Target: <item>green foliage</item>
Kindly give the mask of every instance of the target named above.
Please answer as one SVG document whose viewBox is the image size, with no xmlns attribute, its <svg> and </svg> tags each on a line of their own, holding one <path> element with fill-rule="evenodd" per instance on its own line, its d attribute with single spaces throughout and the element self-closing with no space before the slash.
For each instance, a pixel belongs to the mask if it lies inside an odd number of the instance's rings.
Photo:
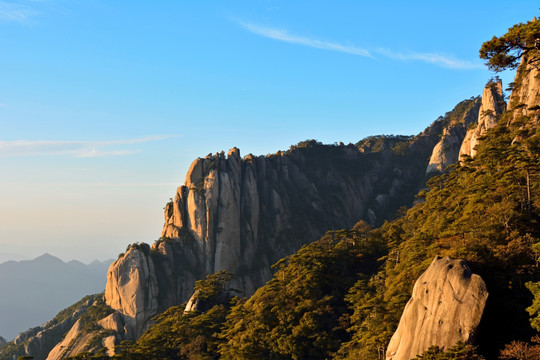
<svg viewBox="0 0 540 360">
<path fill-rule="evenodd" d="M 309 140 L 305 140 L 300 142 L 295 146 L 298 148 L 312 148 L 319 145 L 322 145 L 322 143 L 317 141 L 318 140 L 310 139 Z"/>
<path fill-rule="evenodd" d="M 235 304 L 238 300 L 221 296 L 232 275 L 224 270 L 208 276 L 205 280 L 197 281 L 195 287 L 195 291 L 198 295 L 198 299 L 212 305 L 208 310 L 203 312 L 197 311 L 184 312 L 185 305 L 172 307 L 154 318 L 155 324 L 148 330 L 135 342 L 124 342 L 116 348 L 115 359 L 135 360 L 164 359 L 187 359 L 191 360 L 214 359 L 218 358 L 218 345 L 224 341 L 216 337 L 221 328 L 232 304 Z M 222 304 L 212 304 L 221 300 Z"/>
<path fill-rule="evenodd" d="M 117 358 L 124 359 L 216 359 L 218 346 L 222 341 L 215 336 L 223 323 L 228 310 L 228 305 L 217 305 L 204 313 L 193 312 L 184 313 L 184 306 L 172 307 L 154 319 L 156 323 L 128 350 L 124 350 Z"/>
<path fill-rule="evenodd" d="M 60 311 L 52 320 L 54 324 L 60 323 L 72 316 L 75 312 L 79 310 L 88 304 L 93 302 L 97 300 L 103 296 L 102 292 L 101 294 L 88 295 L 84 297 L 76 303 Z"/>
<path fill-rule="evenodd" d="M 359 148 L 364 149 L 370 152 L 381 152 L 390 149 L 403 150 L 409 143 L 414 137 L 413 136 L 395 135 L 379 135 L 377 136 L 370 136 L 363 139 L 356 143 L 355 146 Z"/>
<path fill-rule="evenodd" d="M 494 36 L 491 40 L 484 43 L 480 50 L 480 58 L 487 60 L 486 64 L 491 70 L 498 71 L 502 71 L 506 69 L 513 69 L 517 67 L 522 56 L 525 55 L 530 58 L 537 59 L 540 54 L 540 22 L 533 20 L 526 23 L 519 23 L 508 29 L 507 33 L 500 37 Z"/>
<path fill-rule="evenodd" d="M 142 243 L 138 242 L 131 244 L 128 245 L 126 249 L 126 254 L 130 249 L 134 249 L 142 251 L 145 255 L 149 255 L 150 251 L 150 245 L 147 244 L 143 242 Z"/>
<path fill-rule="evenodd" d="M 223 359 L 323 359 L 328 358 L 339 349 L 340 343 L 351 337 L 347 332 L 349 311 L 345 298 L 349 289 L 361 274 L 373 274 L 377 269 L 377 258 L 384 254 L 385 249 L 383 244 L 355 231 L 328 232 L 322 239 L 304 247 L 295 254 L 275 264 L 278 270 L 271 281 L 261 288 L 247 301 L 238 303 L 229 313 L 224 329 L 219 336 L 226 341 L 219 347 Z"/>
<path fill-rule="evenodd" d="M 437 346 L 432 346 L 422 354 L 417 356 L 414 360 L 484 360 L 484 357 L 480 356 L 477 352 L 477 348 L 471 345 L 467 345 L 460 341 L 455 345 L 451 347 L 446 351 L 443 350 Z"/>
<path fill-rule="evenodd" d="M 540 332 L 540 282 L 528 282 L 525 284 L 532 294 L 533 294 L 534 298 L 532 305 L 527 308 L 527 312 L 531 315 L 531 326 L 536 330 Z"/>
<path fill-rule="evenodd" d="M 96 299 L 94 301 L 79 318 L 82 326 L 81 330 L 88 332 L 97 331 L 102 329 L 98 324 L 97 326 L 97 321 L 102 319 L 114 312 L 112 308 L 105 304 L 105 302 L 103 298 L 103 294 Z"/>
<path fill-rule="evenodd" d="M 207 276 L 205 280 L 196 281 L 194 289 L 198 294 L 197 298 L 200 300 L 209 300 L 217 298 L 225 288 L 227 284 L 232 278 L 232 274 L 226 271 L 222 270 L 214 274 Z"/>
</svg>

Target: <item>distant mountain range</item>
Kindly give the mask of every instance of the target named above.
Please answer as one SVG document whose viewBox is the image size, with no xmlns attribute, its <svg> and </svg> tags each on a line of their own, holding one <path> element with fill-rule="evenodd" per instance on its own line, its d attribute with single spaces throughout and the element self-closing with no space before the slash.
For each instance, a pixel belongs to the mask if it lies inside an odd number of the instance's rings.
<svg viewBox="0 0 540 360">
<path fill-rule="evenodd" d="M 107 269 L 113 260 L 95 261 L 87 265 L 79 261 L 74 260 L 67 263 L 56 257 L 49 254 L 45 254 L 31 260 L 0 262 L 0 335 L 7 340 L 11 340 L 20 332 L 39 325 L 49 320 L 61 310 L 89 294 L 102 292 L 105 286 Z"/>
</svg>

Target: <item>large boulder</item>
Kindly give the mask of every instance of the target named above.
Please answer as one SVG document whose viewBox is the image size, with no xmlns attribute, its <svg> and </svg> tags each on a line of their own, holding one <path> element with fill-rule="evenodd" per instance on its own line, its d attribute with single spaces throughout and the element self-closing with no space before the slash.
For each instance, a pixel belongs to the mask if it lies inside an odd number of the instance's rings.
<svg viewBox="0 0 540 360">
<path fill-rule="evenodd" d="M 461 341 L 468 343 L 472 342 L 481 319 L 488 294 L 485 283 L 480 276 L 472 273 L 465 261 L 452 259 L 448 257 L 436 257 L 425 272 L 419 277 L 414 286 L 411 298 L 404 309 L 398 328 L 391 339 L 386 354 L 386 360 L 409 360 L 422 353 L 433 345 L 446 349 Z"/>
</svg>

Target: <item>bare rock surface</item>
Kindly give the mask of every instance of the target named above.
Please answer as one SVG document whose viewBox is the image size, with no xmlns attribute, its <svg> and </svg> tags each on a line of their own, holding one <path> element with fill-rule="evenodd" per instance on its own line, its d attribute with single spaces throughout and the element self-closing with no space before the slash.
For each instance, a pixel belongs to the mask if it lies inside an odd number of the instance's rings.
<svg viewBox="0 0 540 360">
<path fill-rule="evenodd" d="M 149 256 L 150 248 L 148 245 L 144 244 L 139 247 L 131 247 L 124 256 L 119 259 L 110 266 L 107 276 L 107 283 L 105 293 L 105 301 L 112 309 L 116 310 L 124 316 L 125 328 L 125 332 L 137 339 L 147 329 L 149 318 L 158 312 L 158 282 L 156 276 L 156 272 L 152 257 Z"/>
<path fill-rule="evenodd" d="M 436 257 L 426 271 L 419 277 L 414 286 L 411 298 L 404 309 L 399 325 L 388 346 L 386 360 L 409 360 L 422 353 L 433 345 L 446 349 L 452 346 L 459 341 L 470 343 L 473 339 L 481 319 L 488 295 L 485 283 L 481 277 L 472 273 L 465 261 L 452 259 L 448 257 Z"/>
<path fill-rule="evenodd" d="M 516 72 L 514 84 L 514 90 L 511 94 L 509 99 L 508 110 L 512 111 L 512 122 L 517 122 L 521 123 L 525 122 L 537 127 L 540 123 L 540 68 L 537 61 L 531 61 L 525 54 Z"/>
<path fill-rule="evenodd" d="M 454 114 L 450 113 L 446 115 L 449 124 L 444 128 L 440 141 L 434 146 L 426 171 L 427 174 L 437 172 L 442 172 L 450 165 L 454 164 L 458 161 L 460 148 L 467 131 L 468 126 L 476 121 L 478 117 L 481 101 L 478 97 L 474 99 L 462 102 L 457 106 Z M 465 109 L 458 109 L 461 105 Z"/>
<path fill-rule="evenodd" d="M 111 330 L 120 333 L 122 332 L 124 328 L 124 324 L 122 315 L 120 313 L 116 312 L 115 312 L 102 319 L 98 321 L 98 325 L 107 330 Z"/>
<path fill-rule="evenodd" d="M 459 150 L 459 158 L 465 155 L 474 157 L 476 153 L 475 147 L 477 146 L 480 138 L 486 134 L 487 130 L 495 127 L 500 116 L 506 108 L 506 102 L 505 102 L 502 90 L 502 83 L 499 79 L 498 81 L 491 81 L 484 87 L 480 109 L 478 115 L 477 126 L 469 129 L 467 132 Z"/>
<path fill-rule="evenodd" d="M 74 325 L 68 332 L 62 341 L 60 342 L 52 349 L 47 358 L 47 360 L 51 360 L 60 359 L 69 355 L 67 353 L 70 348 L 70 344 L 74 341 L 79 340 L 78 338 L 81 330 L 81 323 L 79 319 Z"/>
</svg>

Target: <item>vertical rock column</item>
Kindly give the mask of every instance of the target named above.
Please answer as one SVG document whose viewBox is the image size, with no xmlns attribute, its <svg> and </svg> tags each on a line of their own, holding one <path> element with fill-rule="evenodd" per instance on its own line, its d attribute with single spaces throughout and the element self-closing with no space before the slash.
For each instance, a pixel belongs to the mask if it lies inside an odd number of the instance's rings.
<svg viewBox="0 0 540 360">
<path fill-rule="evenodd" d="M 502 91 L 502 81 L 491 81 L 484 87 L 480 109 L 478 116 L 478 123 L 476 127 L 468 130 L 462 143 L 459 152 L 459 160 L 465 155 L 474 157 L 476 153 L 475 147 L 477 146 L 480 137 L 481 137 L 490 129 L 496 126 L 498 118 L 506 108 L 506 103 L 505 103 Z"/>
</svg>

